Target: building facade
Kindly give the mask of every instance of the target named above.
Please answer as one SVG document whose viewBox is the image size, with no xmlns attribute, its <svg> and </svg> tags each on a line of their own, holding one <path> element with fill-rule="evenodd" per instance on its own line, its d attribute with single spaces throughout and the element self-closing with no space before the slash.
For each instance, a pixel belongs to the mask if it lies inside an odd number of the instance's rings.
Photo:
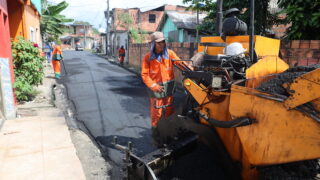
<svg viewBox="0 0 320 180">
<path fill-rule="evenodd" d="M 197 14 L 195 13 L 189 12 L 167 11 L 166 12 L 162 22 L 159 26 L 157 30 L 163 32 L 166 38 L 169 42 L 197 42 L 196 36 L 197 20 Z M 200 25 L 206 16 L 206 14 L 199 14 L 199 23 Z"/>
<path fill-rule="evenodd" d="M 108 45 L 109 52 L 108 55 L 113 56 L 118 56 L 117 51 L 122 45 L 128 53 L 128 44 L 133 43 L 146 43 L 150 41 L 149 36 L 152 33 L 156 31 L 163 20 L 164 15 L 166 11 L 186 11 L 186 7 L 182 6 L 168 5 L 164 5 L 159 7 L 142 12 L 140 9 L 136 8 L 123 9 L 119 8 L 115 8 L 109 12 L 110 18 L 108 22 L 110 29 L 107 33 Z M 130 34 L 133 28 L 139 37 L 140 35 L 141 39 L 140 42 L 137 42 L 134 38 L 130 38 Z M 128 57 L 126 57 L 124 62 L 128 62 Z M 132 19 L 128 21 L 129 23 L 125 22 L 129 19 Z"/>
<path fill-rule="evenodd" d="M 72 24 L 67 26 L 68 30 L 69 28 L 69 32 L 60 37 L 60 39 L 63 43 L 64 47 L 68 47 L 74 50 L 76 43 L 80 43 L 80 45 L 86 49 L 90 49 L 95 48 L 96 44 L 96 43 L 99 39 L 99 34 L 96 34 L 93 32 L 92 25 L 88 24 Z"/>
<path fill-rule="evenodd" d="M 8 0 L 7 4 L 8 8 L 8 12 L 10 13 L 9 19 L 10 33 L 10 37 L 14 39 L 18 38 L 20 36 L 24 37 L 32 42 L 38 44 L 41 48 L 42 46 L 42 40 L 40 32 L 40 27 L 41 5 L 41 0 Z"/>
<path fill-rule="evenodd" d="M 11 15 L 7 7 L 7 0 L 0 0 L 0 36 L 1 34 L 0 43 L 0 127 L 4 120 L 5 119 L 10 119 L 15 118 L 16 114 L 16 106 L 13 89 L 12 85 L 14 82 L 14 77 L 12 61 L 10 35 L 10 31 L 9 18 Z"/>
</svg>

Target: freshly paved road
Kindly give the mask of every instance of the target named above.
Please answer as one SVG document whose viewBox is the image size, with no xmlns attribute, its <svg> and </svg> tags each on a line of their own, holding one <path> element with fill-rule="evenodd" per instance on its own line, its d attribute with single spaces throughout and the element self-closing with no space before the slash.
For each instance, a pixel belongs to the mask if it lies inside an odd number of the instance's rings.
<svg viewBox="0 0 320 180">
<path fill-rule="evenodd" d="M 76 112 L 76 119 L 83 123 L 107 155 L 109 159 L 118 165 L 122 163 L 123 154 L 114 148 L 111 144 L 113 136 L 117 136 L 119 144 L 125 145 L 129 141 L 133 142 L 134 151 L 139 157 L 155 150 L 151 137 L 149 113 L 149 98 L 145 86 L 139 77 L 123 68 L 113 64 L 104 59 L 85 51 L 65 51 L 62 69 L 62 78 L 58 81 L 64 84 L 67 90 L 69 100 L 73 102 Z M 211 179 L 218 177 L 222 178 L 220 169 L 214 164 L 209 164 L 215 161 L 207 147 L 201 146 L 195 153 L 191 153 L 186 159 L 175 166 L 181 166 L 180 170 L 175 170 L 168 173 L 179 179 L 196 179 L 200 178 Z M 178 103 L 185 96 L 180 93 L 176 98 Z M 196 166 L 201 166 L 199 171 L 195 171 Z M 116 174 L 112 179 L 118 179 Z"/>
</svg>

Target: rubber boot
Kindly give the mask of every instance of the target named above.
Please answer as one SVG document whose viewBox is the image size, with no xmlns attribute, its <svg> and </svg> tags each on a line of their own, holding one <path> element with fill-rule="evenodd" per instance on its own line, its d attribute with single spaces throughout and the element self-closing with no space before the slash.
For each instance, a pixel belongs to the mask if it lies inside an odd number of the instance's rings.
<svg viewBox="0 0 320 180">
<path fill-rule="evenodd" d="M 60 74 L 56 73 L 55 72 L 55 77 L 56 79 L 60 79 Z"/>
</svg>

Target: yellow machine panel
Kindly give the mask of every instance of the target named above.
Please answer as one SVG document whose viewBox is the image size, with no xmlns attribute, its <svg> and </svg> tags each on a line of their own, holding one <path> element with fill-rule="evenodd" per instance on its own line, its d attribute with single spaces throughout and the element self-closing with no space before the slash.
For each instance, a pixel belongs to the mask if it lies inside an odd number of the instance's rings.
<svg viewBox="0 0 320 180">
<path fill-rule="evenodd" d="M 279 55 L 280 45 L 280 40 L 265 37 L 261 36 L 256 36 L 254 37 L 255 45 L 255 50 L 258 57 L 271 56 L 277 56 Z M 225 41 L 219 37 L 213 36 L 209 36 L 211 37 L 202 37 L 201 40 L 202 43 L 208 42 L 223 43 L 230 44 L 236 42 L 237 42 L 241 43 L 246 50 L 249 51 L 249 36 L 227 36 L 226 41 Z M 224 54 L 223 53 L 223 51 L 224 47 L 207 47 L 207 49 L 206 53 L 210 55 Z M 198 52 L 202 52 L 205 50 L 205 46 L 198 45 Z"/>
</svg>

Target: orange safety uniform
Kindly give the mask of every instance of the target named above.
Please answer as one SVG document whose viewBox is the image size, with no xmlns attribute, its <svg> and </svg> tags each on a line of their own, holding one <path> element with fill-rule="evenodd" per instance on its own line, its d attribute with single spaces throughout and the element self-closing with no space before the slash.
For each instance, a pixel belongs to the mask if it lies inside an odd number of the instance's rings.
<svg viewBox="0 0 320 180">
<path fill-rule="evenodd" d="M 119 60 L 121 64 L 123 63 L 125 55 L 125 49 L 120 48 L 118 51 L 119 55 Z"/>
<path fill-rule="evenodd" d="M 150 93 L 152 90 L 155 86 L 171 83 L 174 84 L 174 73 L 173 69 L 175 64 L 179 64 L 183 62 L 179 61 L 171 61 L 174 60 L 181 60 L 172 50 L 167 49 L 168 55 L 168 59 L 164 59 L 162 55 L 160 62 L 157 58 L 151 59 L 151 54 L 150 52 L 145 55 L 142 61 L 142 66 L 141 75 L 144 82 L 149 89 Z M 167 117 L 174 113 L 173 100 L 172 92 L 168 94 L 164 95 L 164 97 L 152 97 L 151 95 L 150 105 L 151 123 L 152 127 L 156 127 L 163 114 L 163 110 L 165 109 L 165 117 Z"/>
<path fill-rule="evenodd" d="M 58 60 L 54 59 L 55 55 L 54 57 L 55 54 L 60 54 L 62 58 L 62 51 L 60 46 L 56 45 L 54 48 L 52 55 L 53 59 L 52 60 L 53 67 L 55 75 L 56 78 L 60 78 L 60 60 Z"/>
</svg>

